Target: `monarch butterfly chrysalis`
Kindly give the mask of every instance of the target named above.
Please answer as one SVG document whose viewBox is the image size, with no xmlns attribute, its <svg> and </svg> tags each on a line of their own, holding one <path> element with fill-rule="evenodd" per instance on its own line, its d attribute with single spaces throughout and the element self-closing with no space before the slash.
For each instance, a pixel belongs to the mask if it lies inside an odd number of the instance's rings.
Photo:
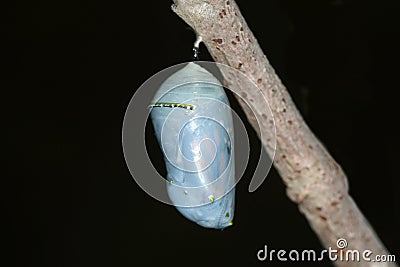
<svg viewBox="0 0 400 267">
<path fill-rule="evenodd" d="M 157 139 L 162 149 L 167 171 L 167 190 L 169 198 L 181 214 L 190 220 L 204 227 L 221 229 L 232 225 L 235 201 L 235 192 L 234 188 L 235 178 L 232 116 L 228 100 L 221 84 L 211 73 L 197 64 L 191 62 L 165 80 L 157 92 L 151 104 L 151 116 Z"/>
</svg>

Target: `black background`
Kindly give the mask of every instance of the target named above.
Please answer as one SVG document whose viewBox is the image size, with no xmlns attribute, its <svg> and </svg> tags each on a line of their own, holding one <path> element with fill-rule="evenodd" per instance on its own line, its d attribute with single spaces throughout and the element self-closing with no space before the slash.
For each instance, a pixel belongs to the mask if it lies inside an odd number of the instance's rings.
<svg viewBox="0 0 400 267">
<path fill-rule="evenodd" d="M 121 127 L 125 110 L 136 89 L 152 75 L 166 67 L 190 60 L 194 32 L 170 10 L 171 1 L 47 1 L 18 1 L 1 8 L 3 47 L 1 55 L 4 68 L 2 82 L 3 130 L 6 134 L 4 155 L 6 171 L 1 183 L 2 219 L 2 242 L 7 248 L 0 259 L 2 266 L 140 266 L 145 265 L 210 266 L 239 264 L 243 266 L 266 265 L 257 261 L 255 253 L 266 244 L 272 249 L 322 249 L 320 243 L 295 205 L 286 197 L 284 185 L 274 170 L 255 193 L 247 193 L 247 187 L 257 158 L 253 155 L 246 177 L 238 184 L 234 226 L 222 232 L 204 229 L 186 220 L 172 207 L 159 203 L 142 191 L 132 179 L 124 161 L 121 143 Z M 390 251 L 400 257 L 398 228 L 400 221 L 398 155 L 398 106 L 399 40 L 398 1 L 324 0 L 240 1 L 238 3 L 249 25 L 272 64 L 286 85 L 310 127 L 348 174 L 351 194 Z M 251 131 L 251 141 L 255 154 L 260 148 L 259 141 Z M 202 47 L 200 59 L 209 60 L 206 49 Z M 272 265 L 285 265 L 276 261 Z"/>
</svg>

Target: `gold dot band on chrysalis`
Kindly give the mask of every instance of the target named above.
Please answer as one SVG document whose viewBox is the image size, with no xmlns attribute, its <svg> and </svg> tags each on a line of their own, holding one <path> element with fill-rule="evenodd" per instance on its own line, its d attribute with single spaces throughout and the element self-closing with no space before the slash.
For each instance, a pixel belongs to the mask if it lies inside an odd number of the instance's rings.
<svg viewBox="0 0 400 267">
<path fill-rule="evenodd" d="M 151 108 L 152 107 L 160 107 L 177 108 L 181 108 L 185 109 L 192 110 L 196 108 L 196 106 L 194 105 L 179 103 L 171 103 L 161 102 L 157 102 L 148 106 Z"/>
</svg>

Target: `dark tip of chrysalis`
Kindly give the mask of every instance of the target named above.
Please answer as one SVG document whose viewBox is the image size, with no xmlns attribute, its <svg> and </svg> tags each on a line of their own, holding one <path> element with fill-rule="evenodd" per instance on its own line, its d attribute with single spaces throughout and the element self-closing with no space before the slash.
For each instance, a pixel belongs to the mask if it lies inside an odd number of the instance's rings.
<svg viewBox="0 0 400 267">
<path fill-rule="evenodd" d="M 199 60 L 199 56 L 200 52 L 198 47 L 193 47 L 193 60 L 197 61 Z"/>
</svg>

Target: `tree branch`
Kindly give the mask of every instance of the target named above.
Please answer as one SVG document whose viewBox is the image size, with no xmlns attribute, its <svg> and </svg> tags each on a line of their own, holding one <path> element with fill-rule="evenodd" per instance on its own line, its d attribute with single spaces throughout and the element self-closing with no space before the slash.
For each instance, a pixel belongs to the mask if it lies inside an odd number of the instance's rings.
<svg viewBox="0 0 400 267">
<path fill-rule="evenodd" d="M 344 237 L 348 243 L 348 249 L 356 249 L 361 252 L 368 249 L 372 251 L 374 255 L 389 254 L 348 193 L 347 178 L 342 170 L 310 130 L 299 113 L 287 91 L 259 46 L 256 39 L 246 23 L 235 1 L 231 0 L 224 1 L 218 0 L 174 0 L 173 11 L 189 24 L 202 39 L 215 61 L 228 65 L 241 71 L 259 87 L 268 101 L 274 117 L 276 129 L 276 140 L 277 144 L 274 162 L 274 166 L 278 171 L 287 187 L 287 193 L 290 199 L 298 204 L 299 210 L 303 213 L 325 247 L 336 248 L 336 240 Z M 239 79 L 234 73 L 223 73 L 228 87 L 237 89 L 242 96 L 263 119 L 259 126 L 252 112 L 241 99 L 237 97 L 243 108 L 250 122 L 257 131 L 262 130 L 263 146 L 270 155 L 273 153 L 270 133 L 274 132 L 273 123 L 259 107 L 261 99 L 241 86 Z M 374 262 L 342 262 L 337 261 L 336 266 L 374 266 Z M 378 266 L 396 266 L 393 262 Z"/>
</svg>

